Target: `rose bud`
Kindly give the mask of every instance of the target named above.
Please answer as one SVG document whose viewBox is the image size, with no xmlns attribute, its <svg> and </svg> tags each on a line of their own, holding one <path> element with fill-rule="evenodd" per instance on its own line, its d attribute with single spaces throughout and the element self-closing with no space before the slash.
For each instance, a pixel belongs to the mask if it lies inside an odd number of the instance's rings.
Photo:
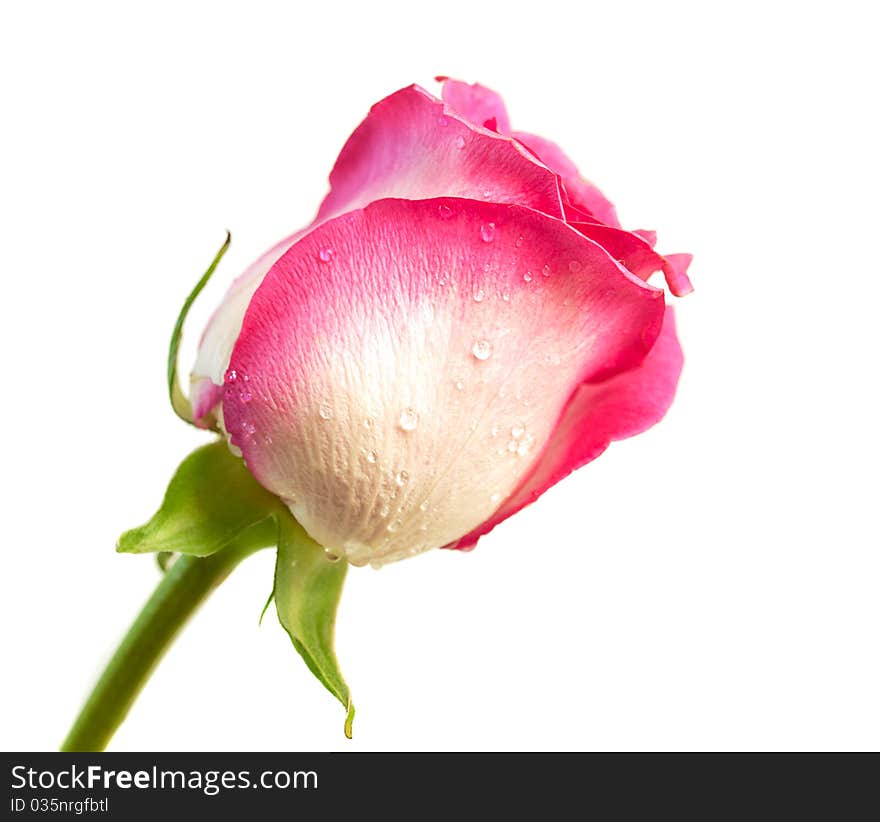
<svg viewBox="0 0 880 822">
<path fill-rule="evenodd" d="M 501 97 L 486 88 L 445 79 L 441 101 L 416 85 L 402 89 L 376 104 L 347 141 L 330 175 L 331 188 L 311 225 L 270 249 L 235 282 L 204 332 L 190 383 L 196 424 L 220 429 L 260 484 L 281 499 L 308 534 L 331 554 L 355 564 L 380 564 L 437 547 L 472 548 L 481 536 L 617 440 L 643 431 L 661 419 L 672 401 L 683 360 L 663 291 L 647 283 L 648 276 L 662 270 L 673 294 L 687 294 L 689 255 L 660 256 L 653 249 L 654 233 L 623 231 L 611 203 L 581 175 L 555 143 L 511 129 Z"/>
<path fill-rule="evenodd" d="M 68 751 L 97 751 L 105 747 L 163 653 L 194 610 L 239 563 L 258 550 L 278 546 L 271 597 L 280 622 L 312 673 L 346 708 L 345 734 L 351 736 L 354 705 L 334 652 L 335 617 L 349 563 L 378 565 L 437 547 L 471 549 L 480 537 L 571 472 L 600 455 L 612 441 L 640 433 L 661 419 L 672 401 L 683 361 L 671 309 L 648 277 L 661 271 L 673 295 L 689 293 L 688 255 L 658 255 L 653 232 L 623 230 L 612 205 L 552 142 L 512 129 L 500 97 L 484 87 L 444 79 L 442 100 L 413 85 L 378 102 L 345 144 L 330 176 L 331 187 L 312 224 L 271 248 L 235 281 L 202 336 L 187 398 L 178 383 L 177 356 L 186 314 L 229 246 L 229 237 L 182 307 L 169 344 L 167 381 L 172 406 L 179 417 L 224 436 L 197 449 L 180 463 L 153 518 L 119 537 L 118 551 L 156 554 L 164 576 L 106 666 L 61 748 Z"/>
</svg>

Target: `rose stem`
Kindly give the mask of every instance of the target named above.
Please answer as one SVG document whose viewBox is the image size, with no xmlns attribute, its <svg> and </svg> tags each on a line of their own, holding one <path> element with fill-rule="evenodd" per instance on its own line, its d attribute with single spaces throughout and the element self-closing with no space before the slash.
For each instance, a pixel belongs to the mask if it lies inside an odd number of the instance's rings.
<svg viewBox="0 0 880 822">
<path fill-rule="evenodd" d="M 249 534 L 249 539 L 236 541 L 208 557 L 181 555 L 169 567 L 156 589 L 139 614 L 104 670 L 61 747 L 61 751 L 102 752 L 124 719 L 157 664 L 188 619 L 208 596 L 231 572 L 241 561 L 268 543 L 256 540 Z"/>
</svg>

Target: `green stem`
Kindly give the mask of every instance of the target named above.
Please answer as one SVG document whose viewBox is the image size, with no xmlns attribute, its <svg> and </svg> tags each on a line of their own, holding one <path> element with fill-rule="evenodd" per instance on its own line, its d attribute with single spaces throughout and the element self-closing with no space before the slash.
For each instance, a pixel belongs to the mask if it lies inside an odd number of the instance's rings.
<svg viewBox="0 0 880 822">
<path fill-rule="evenodd" d="M 104 749 L 132 706 L 136 698 L 161 658 L 188 619 L 208 596 L 243 559 L 268 544 L 267 540 L 255 539 L 251 532 L 247 539 L 242 538 L 208 557 L 180 556 L 172 563 L 110 660 L 61 747 L 62 751 L 100 751 Z"/>
</svg>

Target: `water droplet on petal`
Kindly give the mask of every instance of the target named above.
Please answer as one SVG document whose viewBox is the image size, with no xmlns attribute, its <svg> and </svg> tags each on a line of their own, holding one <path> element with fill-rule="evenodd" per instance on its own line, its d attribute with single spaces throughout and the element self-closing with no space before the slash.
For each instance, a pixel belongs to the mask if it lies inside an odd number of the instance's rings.
<svg viewBox="0 0 880 822">
<path fill-rule="evenodd" d="M 533 276 L 531 272 L 530 271 L 526 271 L 523 276 L 523 280 L 527 283 L 531 282 L 533 278 Z"/>
<path fill-rule="evenodd" d="M 524 439 L 520 441 L 516 452 L 518 456 L 522 457 L 527 455 L 533 443 L 534 439 L 531 435 L 527 435 Z"/>
<path fill-rule="evenodd" d="M 340 560 L 340 556 L 335 553 L 329 548 L 324 548 L 325 557 L 329 562 L 334 563 L 338 562 Z"/>
<path fill-rule="evenodd" d="M 491 357 L 493 350 L 493 345 L 487 340 L 482 338 L 475 341 L 472 347 L 472 353 L 475 358 L 481 361 L 485 361 Z"/>
<path fill-rule="evenodd" d="M 503 301 L 508 302 L 510 301 L 510 292 L 505 290 L 506 291 L 503 291 L 501 295 Z"/>
<path fill-rule="evenodd" d="M 250 390 L 246 386 L 241 389 L 239 393 L 239 397 L 242 403 L 247 403 L 252 402 L 253 396 Z"/>
<path fill-rule="evenodd" d="M 498 492 L 494 492 L 490 497 L 490 502 L 495 503 L 499 502 L 501 498 L 501 494 Z"/>
<path fill-rule="evenodd" d="M 455 146 L 460 150 L 464 148 L 465 144 L 464 137 L 459 135 L 455 140 Z"/>
<path fill-rule="evenodd" d="M 449 206 L 445 204 L 440 204 L 438 207 L 438 213 L 440 218 L 444 220 L 449 219 L 454 215 L 453 209 Z"/>
<path fill-rule="evenodd" d="M 373 427 L 374 423 L 374 419 L 371 417 L 367 417 L 363 419 L 363 424 L 365 428 L 370 429 Z"/>
<path fill-rule="evenodd" d="M 464 389 L 464 383 L 460 380 L 455 383 L 455 388 L 460 391 Z"/>
<path fill-rule="evenodd" d="M 401 412 L 398 422 L 401 429 L 408 432 L 413 430 L 417 427 L 419 418 L 418 412 L 415 409 L 408 407 Z"/>
<path fill-rule="evenodd" d="M 542 268 L 542 272 L 541 272 L 544 277 L 550 277 L 552 270 L 549 264 L 545 264 Z"/>
<path fill-rule="evenodd" d="M 334 253 L 332 249 L 328 247 L 323 247 L 318 251 L 318 256 L 321 262 L 325 263 L 329 263 L 332 258 Z"/>
<path fill-rule="evenodd" d="M 581 261 L 576 260 L 571 260 L 568 265 L 569 269 L 572 273 L 576 273 L 580 271 L 582 267 Z"/>
<path fill-rule="evenodd" d="M 473 300 L 478 303 L 484 300 L 485 294 L 482 289 L 476 289 L 473 294 Z"/>
<path fill-rule="evenodd" d="M 238 378 L 238 372 L 234 369 L 230 369 L 227 373 L 224 381 L 228 384 L 235 384 Z"/>
<path fill-rule="evenodd" d="M 515 439 L 520 439 L 525 432 L 525 427 L 521 423 L 514 425 L 511 429 L 511 436 Z"/>
<path fill-rule="evenodd" d="M 483 242 L 490 243 L 494 240 L 496 231 L 495 223 L 491 222 L 480 225 L 480 236 Z"/>
<path fill-rule="evenodd" d="M 490 433 L 492 437 L 497 437 L 497 436 L 499 432 L 499 426 L 496 424 L 491 427 Z"/>
<path fill-rule="evenodd" d="M 243 433 L 248 436 L 255 434 L 255 425 L 244 420 L 240 424 L 240 428 Z"/>
<path fill-rule="evenodd" d="M 508 442 L 507 447 L 508 452 L 515 453 L 519 447 L 519 443 L 514 439 L 513 439 Z"/>
<path fill-rule="evenodd" d="M 419 510 L 423 512 L 427 511 L 429 507 L 429 503 L 428 500 L 424 500 L 419 507 Z"/>
<path fill-rule="evenodd" d="M 377 462 L 378 456 L 377 452 L 374 450 L 369 450 L 366 455 L 366 458 L 369 463 L 374 464 Z"/>
<path fill-rule="evenodd" d="M 395 481 L 398 486 L 402 487 L 406 484 L 409 479 L 409 475 L 407 471 L 401 469 L 395 476 Z"/>
<path fill-rule="evenodd" d="M 401 520 L 395 520 L 390 522 L 387 527 L 387 531 L 391 533 L 396 532 L 400 528 L 401 524 Z"/>
<path fill-rule="evenodd" d="M 332 419 L 333 415 L 333 411 L 329 404 L 323 402 L 319 407 L 319 414 L 320 418 L 324 420 L 328 420 Z"/>
<path fill-rule="evenodd" d="M 387 504 L 383 504 L 379 512 L 379 517 L 384 518 L 388 516 L 390 512 L 390 508 Z"/>
<path fill-rule="evenodd" d="M 516 240 L 514 245 L 518 248 L 522 247 L 522 246 L 524 242 L 524 238 L 521 234 Z"/>
</svg>

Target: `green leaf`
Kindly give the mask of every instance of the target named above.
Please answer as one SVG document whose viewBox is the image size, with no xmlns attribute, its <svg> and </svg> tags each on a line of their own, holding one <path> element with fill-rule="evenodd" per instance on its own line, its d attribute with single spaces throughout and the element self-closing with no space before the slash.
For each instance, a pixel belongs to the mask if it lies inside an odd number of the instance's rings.
<svg viewBox="0 0 880 822">
<path fill-rule="evenodd" d="M 345 735 L 351 739 L 354 711 L 349 690 L 340 672 L 334 649 L 334 630 L 336 613 L 347 569 L 347 562 L 329 560 L 323 549 L 309 537 L 299 524 L 285 511 L 279 515 L 279 541 L 275 577 L 275 603 L 280 622 L 288 633 L 294 646 L 312 672 L 327 689 L 341 702 L 347 713 L 344 727 Z"/>
<path fill-rule="evenodd" d="M 242 459 L 233 455 L 222 440 L 195 450 L 180 465 L 170 483 L 159 511 L 144 525 L 126 532 L 119 539 L 117 550 L 126 553 L 175 552 L 200 556 L 210 555 L 227 545 L 249 528 L 283 510 L 279 500 L 259 485 L 249 472 Z M 254 538 L 263 538 L 264 529 L 253 529 Z"/>
<path fill-rule="evenodd" d="M 231 242 L 231 234 L 227 231 L 226 239 L 206 271 L 197 283 L 185 301 L 177 319 L 170 341 L 167 366 L 167 377 L 169 396 L 173 410 L 182 420 L 194 425 L 194 420 L 190 402 L 183 392 L 177 376 L 177 363 L 184 322 L 192 305 L 211 277 L 228 248 Z"/>
</svg>

